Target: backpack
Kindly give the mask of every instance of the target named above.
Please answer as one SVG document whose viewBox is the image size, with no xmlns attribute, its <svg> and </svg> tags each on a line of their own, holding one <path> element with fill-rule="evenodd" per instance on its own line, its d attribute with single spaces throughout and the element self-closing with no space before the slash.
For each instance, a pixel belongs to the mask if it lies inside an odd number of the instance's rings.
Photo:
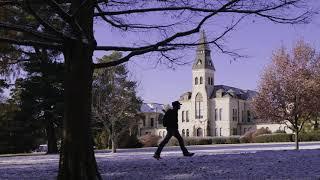
<svg viewBox="0 0 320 180">
<path fill-rule="evenodd" d="M 163 126 L 166 127 L 168 126 L 169 120 L 169 114 L 170 112 L 168 111 L 172 111 L 170 109 L 166 111 L 165 112 L 165 113 L 162 119 Z"/>
</svg>

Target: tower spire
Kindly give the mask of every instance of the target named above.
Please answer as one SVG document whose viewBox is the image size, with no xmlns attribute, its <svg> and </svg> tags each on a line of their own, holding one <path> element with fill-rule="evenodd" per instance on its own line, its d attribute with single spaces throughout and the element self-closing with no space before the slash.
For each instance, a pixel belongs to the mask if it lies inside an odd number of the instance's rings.
<svg viewBox="0 0 320 180">
<path fill-rule="evenodd" d="M 197 48 L 197 51 L 201 50 L 205 50 L 210 51 L 209 45 L 207 43 L 206 34 L 205 36 L 205 31 L 203 30 L 201 30 L 200 35 L 199 44 Z"/>
<path fill-rule="evenodd" d="M 215 71 L 214 65 L 213 64 L 211 58 L 210 51 L 211 53 L 209 45 L 208 46 L 206 36 L 204 30 L 201 30 L 200 34 L 200 38 L 198 42 L 199 44 L 197 47 L 196 54 L 196 58 L 193 65 L 192 69 L 210 69 L 214 71 Z"/>
</svg>

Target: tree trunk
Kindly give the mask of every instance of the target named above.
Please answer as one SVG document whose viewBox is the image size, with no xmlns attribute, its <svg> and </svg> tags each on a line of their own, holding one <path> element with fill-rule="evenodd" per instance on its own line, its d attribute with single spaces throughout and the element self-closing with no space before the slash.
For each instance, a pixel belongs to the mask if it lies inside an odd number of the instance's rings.
<svg viewBox="0 0 320 180">
<path fill-rule="evenodd" d="M 64 44 L 65 76 L 65 111 L 63 127 L 63 136 L 62 149 L 60 154 L 59 171 L 58 179 L 69 180 L 89 180 L 102 179 L 98 171 L 98 170 L 93 148 L 93 140 L 91 130 L 91 94 L 93 73 L 92 62 L 93 51 L 96 46 L 93 34 L 93 21 L 94 5 L 95 1 L 89 0 L 85 8 L 81 7 L 82 1 L 76 0 L 71 0 L 71 14 L 78 10 L 79 10 L 78 14 L 75 18 L 81 29 L 73 28 L 73 34 L 76 35 L 76 40 L 66 40 Z"/>
<path fill-rule="evenodd" d="M 108 149 L 112 149 L 112 144 L 111 135 L 109 135 L 108 140 Z"/>
<path fill-rule="evenodd" d="M 299 130 L 297 129 L 295 129 L 295 150 L 299 150 Z"/>
<path fill-rule="evenodd" d="M 114 138 L 112 138 L 112 153 L 116 153 L 116 143 Z"/>
<path fill-rule="evenodd" d="M 47 145 L 48 149 L 47 150 L 47 154 L 54 154 L 58 153 L 57 142 L 54 126 L 54 123 L 53 125 L 52 118 L 51 120 L 49 116 L 49 119 L 46 120 L 48 121 L 46 130 L 47 132 L 47 142 L 48 140 Z"/>
<path fill-rule="evenodd" d="M 86 180 L 92 180 L 100 178 L 98 171 L 93 148 L 93 139 L 92 139 L 90 119 L 91 119 L 91 86 L 93 73 L 92 66 L 92 52 L 89 52 L 87 47 L 84 46 L 80 43 L 73 43 L 70 47 L 70 51 L 64 53 L 66 66 L 65 97 L 65 114 L 63 128 L 63 137 L 62 150 L 60 155 L 59 174 L 59 179 Z"/>
</svg>

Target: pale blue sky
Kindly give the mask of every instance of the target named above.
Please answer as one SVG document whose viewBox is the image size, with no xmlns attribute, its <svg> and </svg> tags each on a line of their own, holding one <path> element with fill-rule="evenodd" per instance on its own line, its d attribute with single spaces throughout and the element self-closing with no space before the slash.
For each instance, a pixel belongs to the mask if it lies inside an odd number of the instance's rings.
<svg viewBox="0 0 320 180">
<path fill-rule="evenodd" d="M 215 85 L 222 84 L 232 86 L 243 89 L 247 89 L 256 90 L 260 75 L 264 67 L 270 62 L 273 51 L 283 46 L 291 48 L 293 44 L 299 40 L 304 40 L 316 49 L 320 50 L 320 16 L 316 15 L 310 24 L 296 25 L 286 25 L 276 24 L 260 19 L 248 19 L 240 24 L 231 34 L 227 36 L 225 45 L 230 49 L 240 49 L 236 51 L 250 57 L 233 61 L 231 57 L 220 53 L 212 48 L 211 56 L 216 69 L 215 78 Z M 177 67 L 174 70 L 162 65 L 155 68 L 155 64 L 156 58 L 150 55 L 141 57 L 134 58 L 127 64 L 134 79 L 139 82 L 138 94 L 146 102 L 168 103 L 178 99 L 181 94 L 191 90 L 191 64 Z M 115 30 L 111 31 L 106 29 L 104 24 L 97 23 L 95 30 L 98 44 L 117 44 L 126 45 L 126 41 L 137 38 L 130 36 L 125 36 Z M 189 62 L 194 60 L 195 56 L 195 49 L 189 49 L 183 52 L 185 61 Z M 204 28 L 208 37 L 215 32 L 215 26 L 207 24 Z M 105 52 L 97 52 L 94 57 L 101 57 Z M 126 40 L 117 41 L 118 36 Z M 314 5 L 319 7 L 319 2 Z"/>
</svg>

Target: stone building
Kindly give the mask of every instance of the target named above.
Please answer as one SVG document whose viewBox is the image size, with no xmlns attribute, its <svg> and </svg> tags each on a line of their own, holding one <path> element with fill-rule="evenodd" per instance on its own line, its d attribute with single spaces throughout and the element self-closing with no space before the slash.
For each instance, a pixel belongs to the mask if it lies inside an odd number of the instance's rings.
<svg viewBox="0 0 320 180">
<path fill-rule="evenodd" d="M 255 117 L 251 111 L 250 102 L 257 92 L 250 90 L 244 90 L 234 87 L 223 85 L 215 85 L 215 68 L 211 58 L 211 52 L 206 40 L 205 34 L 202 30 L 200 37 L 199 44 L 196 51 L 196 56 L 192 68 L 192 88 L 191 92 L 186 92 L 181 95 L 179 100 L 182 105 L 178 113 L 178 118 L 179 130 L 183 136 L 195 136 L 199 137 L 210 136 L 223 136 L 242 135 L 248 131 L 263 127 L 268 128 L 273 131 L 280 130 L 286 130 L 284 125 L 276 124 L 257 124 Z M 147 112 L 141 108 L 146 117 L 145 122 L 141 127 L 142 134 L 149 133 L 162 136 L 166 134 L 160 118 L 160 122 L 155 123 L 155 120 L 161 116 L 162 110 Z"/>
</svg>

